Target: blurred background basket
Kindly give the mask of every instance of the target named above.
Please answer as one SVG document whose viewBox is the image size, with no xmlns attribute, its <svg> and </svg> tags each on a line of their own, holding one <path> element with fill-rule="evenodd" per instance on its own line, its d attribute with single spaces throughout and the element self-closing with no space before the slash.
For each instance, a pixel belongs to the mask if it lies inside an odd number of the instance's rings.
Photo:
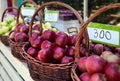
<svg viewBox="0 0 120 81">
<path fill-rule="evenodd" d="M 11 7 L 9 7 L 5 9 L 2 15 L 1 22 L 3 22 L 7 17 L 8 16 L 14 16 L 14 19 L 17 13 L 17 8 Z M 0 35 L 0 39 L 1 41 L 4 45 L 9 46 L 8 37 L 8 35 Z M 8 11 L 11 10 L 13 11 Z M 5 17 L 6 17 L 6 18 L 5 19 Z"/>
<path fill-rule="evenodd" d="M 75 62 L 71 62 L 66 64 L 60 64 L 44 63 L 37 60 L 31 56 L 26 52 L 27 50 L 30 46 L 29 45 L 31 44 L 27 43 L 29 44 L 25 44 L 23 48 L 21 53 L 22 53 L 24 57 L 27 61 L 28 66 L 30 73 L 31 76 L 34 80 L 39 81 L 71 81 L 71 77 L 70 75 L 72 66 L 74 63 Z M 29 39 L 30 41 L 32 31 L 33 21 L 35 17 L 36 13 L 38 13 L 38 11 L 42 10 L 45 6 L 54 5 L 56 5 L 64 7 L 68 9 L 72 12 L 74 13 L 77 18 L 80 24 L 81 23 L 82 25 L 83 21 L 81 17 L 77 11 L 70 6 L 64 3 L 59 2 L 55 1 L 50 1 L 52 2 L 49 2 L 42 4 L 34 14 L 32 18 L 30 23 L 29 34 Z M 41 16 L 40 18 L 42 18 Z M 40 24 L 42 24 L 41 22 Z"/>
<path fill-rule="evenodd" d="M 15 57 L 21 61 L 26 61 L 23 57 L 20 52 L 22 48 L 23 45 L 27 43 L 27 41 L 23 42 L 24 41 L 20 42 L 16 42 L 11 39 L 10 36 L 12 32 L 9 34 L 9 44 L 11 48 L 11 51 L 14 57 Z M 23 15 L 21 13 L 21 9 L 23 5 L 27 3 L 32 3 L 30 4 L 34 5 L 34 6 L 37 10 L 38 7 L 36 3 L 34 1 L 30 0 L 26 0 L 25 2 L 24 0 L 18 8 L 17 15 L 16 26 L 17 28 L 18 23 L 19 25 L 20 23 L 19 19 L 21 15 L 21 17 L 23 22 L 22 24 L 29 27 L 29 24 L 28 26 L 24 19 Z M 15 31 L 16 33 L 16 28 L 15 28 L 14 32 Z M 29 28 L 28 27 L 28 29 L 29 29 Z M 27 35 L 28 35 L 28 34 L 27 33 Z"/>
<path fill-rule="evenodd" d="M 92 13 L 94 14 L 90 16 L 86 22 L 84 22 L 82 26 L 80 27 L 82 27 L 79 32 L 78 35 L 77 39 L 75 40 L 77 40 L 75 46 L 75 57 L 76 59 L 75 60 L 76 64 L 72 67 L 71 72 L 71 76 L 73 81 L 83 81 L 81 80 L 80 79 L 81 72 L 79 68 L 78 70 L 78 63 L 77 65 L 79 58 L 80 60 L 80 50 L 79 52 L 80 46 L 79 47 L 80 43 L 82 40 L 81 35 L 82 37 L 82 32 L 83 34 L 86 29 L 89 23 L 95 18 L 105 12 L 111 9 L 120 8 L 120 3 L 115 3 L 117 4 L 112 4 L 99 9 L 94 13 Z M 89 48 L 89 37 L 86 38 L 86 43 L 85 43 L 87 47 L 86 49 L 87 51 L 87 53 L 86 54 L 90 54 L 90 51 L 88 50 L 87 49 L 88 47 L 89 50 L 88 46 Z M 87 55 L 85 55 L 87 56 L 89 55 Z"/>
</svg>

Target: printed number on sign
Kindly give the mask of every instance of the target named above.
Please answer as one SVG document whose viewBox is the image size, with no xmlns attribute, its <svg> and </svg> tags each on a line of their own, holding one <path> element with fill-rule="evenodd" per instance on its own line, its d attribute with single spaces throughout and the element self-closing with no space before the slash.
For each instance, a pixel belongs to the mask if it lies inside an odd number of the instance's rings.
<svg viewBox="0 0 120 81">
<path fill-rule="evenodd" d="M 94 29 L 94 38 L 98 38 L 99 36 L 100 39 L 104 39 L 105 37 L 105 39 L 110 40 L 111 38 L 111 33 L 108 31 L 101 30 L 99 31 L 96 29 Z"/>
</svg>

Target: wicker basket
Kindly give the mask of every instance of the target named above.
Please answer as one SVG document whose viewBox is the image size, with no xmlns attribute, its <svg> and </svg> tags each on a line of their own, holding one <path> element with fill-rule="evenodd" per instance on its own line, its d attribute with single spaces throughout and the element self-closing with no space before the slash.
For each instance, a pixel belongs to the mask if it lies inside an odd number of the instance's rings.
<svg viewBox="0 0 120 81">
<path fill-rule="evenodd" d="M 35 59 L 28 54 L 27 55 L 26 51 L 29 47 L 29 43 L 25 45 L 22 50 L 22 53 L 25 59 L 27 60 L 28 66 L 30 73 L 31 76 L 34 80 L 39 81 L 70 81 L 72 80 L 70 75 L 72 66 L 74 63 L 75 62 L 73 62 L 66 64 L 55 64 L 47 63 L 43 63 Z M 54 5 L 58 5 L 66 8 L 73 12 L 78 19 L 78 20 L 82 25 L 83 23 L 83 21 L 78 12 L 74 9 L 68 5 L 67 4 L 55 1 L 51 1 L 53 2 L 48 2 L 41 5 L 39 9 L 38 7 L 38 9 L 34 14 L 31 20 L 29 34 L 29 39 L 31 38 L 31 34 L 32 30 L 30 29 L 32 29 L 33 21 L 35 17 L 36 13 L 38 13 L 38 11 L 42 10 L 45 6 Z"/>
<path fill-rule="evenodd" d="M 118 8 L 119 7 L 120 9 L 120 3 L 115 3 L 117 4 L 112 4 L 104 7 L 98 10 L 92 15 L 88 18 L 88 20 L 82 25 L 82 29 L 81 27 L 79 34 L 78 32 L 78 36 L 76 40 L 77 40 L 75 46 L 76 50 L 75 48 L 75 55 L 76 59 L 75 62 L 77 63 L 79 58 L 80 58 L 79 53 L 79 47 L 80 41 L 82 41 L 81 37 L 83 32 L 87 29 L 86 28 L 91 21 L 98 16 L 104 12 L 111 9 Z M 78 72 L 77 68 L 77 64 L 71 69 L 71 76 L 73 81 L 81 81 L 78 76 L 79 73 L 76 72 Z M 85 43 L 87 44 L 85 45 L 89 46 L 89 40 L 88 36 L 86 40 L 87 42 L 88 40 L 88 42 Z M 89 53 L 89 52 L 88 51 L 88 53 Z"/>
<path fill-rule="evenodd" d="M 25 61 L 24 62 L 26 61 L 23 57 L 20 52 L 22 48 L 22 46 L 26 43 L 28 42 L 16 42 L 12 40 L 9 38 L 9 42 L 11 49 L 11 51 L 14 57 L 15 57 L 21 61 Z M 16 24 L 20 23 L 19 22 L 19 15 L 21 14 L 20 11 L 22 6 L 27 3 L 30 3 L 34 5 L 36 9 L 38 8 L 37 4 L 31 0 L 25 0 L 27 1 L 22 2 L 18 9 L 17 13 L 17 17 Z M 21 17 L 23 21 L 24 24 L 26 24 L 24 20 L 22 14 Z"/>
<path fill-rule="evenodd" d="M 11 7 L 9 7 L 5 9 L 2 15 L 1 21 L 2 23 L 4 21 L 4 17 L 8 10 L 10 10 L 11 9 L 15 11 L 13 12 L 17 12 L 17 8 Z M 8 37 L 9 36 L 4 36 L 0 35 L 0 37 L 1 41 L 4 45 L 9 46 Z"/>
</svg>

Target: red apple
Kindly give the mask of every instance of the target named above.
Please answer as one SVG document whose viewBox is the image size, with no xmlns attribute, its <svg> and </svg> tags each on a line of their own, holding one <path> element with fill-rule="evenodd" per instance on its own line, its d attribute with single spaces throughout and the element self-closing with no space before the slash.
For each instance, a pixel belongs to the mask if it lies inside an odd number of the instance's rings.
<svg viewBox="0 0 120 81">
<path fill-rule="evenodd" d="M 120 57 L 116 55 L 112 54 L 110 55 L 106 58 L 107 62 L 117 63 L 120 64 Z"/>
<path fill-rule="evenodd" d="M 19 32 L 18 31 L 15 35 L 15 41 L 18 42 L 24 42 L 28 41 L 28 37 L 25 33 Z"/>
<path fill-rule="evenodd" d="M 32 37 L 35 37 L 40 36 L 40 32 L 37 30 L 32 30 Z"/>
<path fill-rule="evenodd" d="M 76 41 L 77 35 L 78 34 L 73 34 L 75 35 L 71 35 L 68 37 L 69 43 L 68 41 L 68 45 L 73 45 L 74 46 Z"/>
<path fill-rule="evenodd" d="M 104 72 L 108 80 L 109 81 L 120 81 L 120 65 L 116 63 L 108 63 L 105 67 Z"/>
<path fill-rule="evenodd" d="M 55 47 L 53 50 L 53 58 L 57 60 L 61 60 L 65 55 L 65 50 L 63 48 L 59 47 Z"/>
<path fill-rule="evenodd" d="M 18 23 L 15 28 L 15 31 L 18 32 L 20 31 L 20 28 L 25 24 L 19 23 Z"/>
<path fill-rule="evenodd" d="M 55 36 L 55 32 L 51 30 L 45 30 L 42 35 L 45 40 L 54 41 Z"/>
<path fill-rule="evenodd" d="M 105 75 L 101 73 L 95 73 L 92 75 L 91 76 L 89 81 L 107 81 L 107 79 Z"/>
<path fill-rule="evenodd" d="M 108 56 L 114 54 L 110 51 L 105 51 L 101 53 L 103 54 L 99 55 L 104 59 L 106 60 Z"/>
<path fill-rule="evenodd" d="M 75 60 L 73 58 L 68 56 L 64 56 L 61 60 L 61 64 L 66 64 L 71 62 Z"/>
<path fill-rule="evenodd" d="M 9 38 L 14 41 L 15 41 L 14 37 L 15 38 L 16 31 L 15 33 L 14 31 L 10 33 Z"/>
<path fill-rule="evenodd" d="M 78 62 L 78 66 L 79 70 L 83 72 L 87 71 L 86 67 L 86 63 L 87 57 L 81 57 Z"/>
<path fill-rule="evenodd" d="M 23 24 L 20 28 L 19 32 L 22 32 L 27 34 L 29 30 L 28 26 L 24 25 Z"/>
<path fill-rule="evenodd" d="M 90 81 L 90 77 L 91 75 L 87 72 L 85 72 L 80 75 L 80 80 L 83 81 Z"/>
<path fill-rule="evenodd" d="M 80 47 L 80 51 L 79 49 L 80 53 L 80 56 L 86 56 L 86 49 L 84 47 Z"/>
<path fill-rule="evenodd" d="M 41 49 L 38 53 L 37 59 L 41 61 L 42 62 L 47 63 L 51 61 L 52 57 L 52 51 L 48 48 L 46 49 Z"/>
<path fill-rule="evenodd" d="M 37 36 L 39 37 L 33 37 L 30 39 L 30 43 L 32 47 L 36 48 L 40 48 L 41 44 L 43 41 L 43 37 L 41 36 Z"/>
<path fill-rule="evenodd" d="M 36 24 L 33 26 L 33 30 L 38 30 L 39 31 L 41 27 L 40 24 Z"/>
<path fill-rule="evenodd" d="M 58 32 L 56 35 L 55 42 L 58 46 L 63 47 L 65 47 L 67 45 L 68 39 L 68 35 L 63 32 Z"/>
<path fill-rule="evenodd" d="M 93 52 L 95 44 L 91 42 L 90 45 L 90 52 Z"/>
<path fill-rule="evenodd" d="M 94 47 L 94 53 L 98 55 L 101 55 L 103 51 L 103 47 L 105 47 L 101 44 L 96 44 Z"/>
<path fill-rule="evenodd" d="M 92 55 L 88 57 L 87 56 L 86 64 L 86 68 L 87 70 L 90 74 L 103 72 L 104 68 L 106 64 L 106 61 L 101 57 L 97 55 Z"/>
<path fill-rule="evenodd" d="M 109 46 L 105 45 L 104 46 L 104 51 L 112 51 L 112 50 Z"/>
<path fill-rule="evenodd" d="M 53 44 L 49 41 L 48 40 L 44 40 L 41 44 L 41 49 L 45 49 L 48 48 L 52 49 L 53 48 Z"/>
<path fill-rule="evenodd" d="M 117 48 L 115 49 L 118 54 L 120 54 L 120 48 Z"/>
<path fill-rule="evenodd" d="M 30 47 L 27 51 L 27 53 L 33 57 L 36 57 L 38 53 L 38 50 L 32 47 Z"/>
<path fill-rule="evenodd" d="M 75 47 L 73 46 L 68 46 L 67 51 L 67 55 L 73 57 L 74 57 L 74 55 Z"/>
</svg>

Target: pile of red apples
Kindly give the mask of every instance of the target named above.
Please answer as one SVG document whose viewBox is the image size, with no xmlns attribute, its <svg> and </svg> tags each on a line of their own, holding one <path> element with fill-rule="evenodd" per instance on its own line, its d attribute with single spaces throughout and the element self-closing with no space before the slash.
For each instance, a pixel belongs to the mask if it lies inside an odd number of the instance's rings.
<svg viewBox="0 0 120 81">
<path fill-rule="evenodd" d="M 74 61 L 74 55 L 75 43 L 77 35 L 76 34 L 72 35 L 69 35 L 64 32 L 60 31 L 54 32 L 53 30 L 47 29 L 44 31 L 42 31 L 44 32 L 40 35 L 33 34 L 31 38 L 30 39 L 29 44 L 30 42 L 30 47 L 26 50 L 27 54 L 31 55 L 30 56 L 43 63 L 61 64 L 64 64 L 69 63 Z"/>
<path fill-rule="evenodd" d="M 80 79 L 80 81 L 120 81 L 120 48 L 116 48 L 111 46 L 100 44 L 94 43 L 90 43 L 90 51 L 89 56 L 86 56 L 86 52 L 84 44 L 84 41 L 82 45 L 81 43 L 81 47 L 80 50 L 81 56 L 77 64 L 79 71 L 80 72 L 78 76 Z"/>
<path fill-rule="evenodd" d="M 17 42 L 27 42 L 28 40 L 28 33 L 29 29 L 27 25 L 20 23 L 18 24 L 17 24 L 13 32 L 11 32 L 9 37 L 12 41 Z"/>
</svg>

